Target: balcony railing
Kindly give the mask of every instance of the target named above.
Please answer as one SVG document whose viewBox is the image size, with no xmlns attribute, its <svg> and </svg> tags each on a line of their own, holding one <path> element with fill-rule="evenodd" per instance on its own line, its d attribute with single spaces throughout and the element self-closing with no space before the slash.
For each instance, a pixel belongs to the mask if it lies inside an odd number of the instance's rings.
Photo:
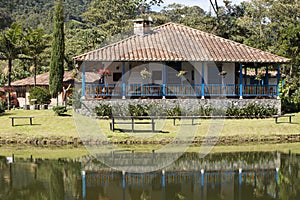
<svg viewBox="0 0 300 200">
<path fill-rule="evenodd" d="M 85 96 L 94 98 L 105 97 L 120 97 L 124 96 L 133 97 L 160 97 L 164 96 L 169 97 L 199 97 L 203 96 L 203 91 L 205 97 L 240 97 L 240 84 L 204 84 L 204 90 L 202 90 L 202 84 L 185 85 L 183 84 L 167 84 L 163 85 L 157 84 L 127 84 L 122 87 L 122 85 L 106 84 L 91 84 L 87 83 L 85 86 Z M 246 85 L 242 85 L 242 96 L 247 97 L 276 97 L 277 93 L 278 85 L 256 85 L 248 84 Z"/>
</svg>

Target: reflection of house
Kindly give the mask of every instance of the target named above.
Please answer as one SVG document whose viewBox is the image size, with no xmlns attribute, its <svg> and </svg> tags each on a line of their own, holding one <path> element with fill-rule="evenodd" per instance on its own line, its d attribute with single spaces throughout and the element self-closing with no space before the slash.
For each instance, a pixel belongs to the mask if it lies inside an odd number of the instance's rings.
<svg viewBox="0 0 300 200">
<path fill-rule="evenodd" d="M 146 20 L 135 20 L 135 35 L 113 44 L 104 47 L 78 56 L 74 58 L 75 61 L 82 73 L 82 96 L 88 97 L 103 96 L 124 98 L 139 97 L 151 97 L 155 96 L 160 98 L 185 97 L 196 97 L 200 98 L 223 97 L 238 98 L 242 99 L 245 97 L 269 97 L 271 89 L 277 98 L 279 92 L 278 85 L 281 78 L 280 71 L 281 64 L 289 62 L 289 59 L 271 54 L 248 46 L 191 28 L 173 23 L 168 23 L 152 29 L 149 28 L 151 22 Z M 265 68 L 267 72 L 271 67 L 277 69 L 275 82 L 270 82 L 268 74 L 265 78 L 264 85 L 250 82 L 247 77 L 243 77 L 243 72 L 250 68 L 259 69 Z M 103 69 L 109 69 L 113 75 L 107 77 L 104 84 L 98 85 L 94 85 L 90 84 L 85 81 L 85 73 L 96 70 L 100 68 Z M 109 88 L 101 94 L 97 93 L 97 87 L 104 87 Z M 140 73 L 144 70 L 149 72 L 147 77 Z M 184 75 L 178 77 L 179 71 L 187 71 Z M 151 87 L 160 92 L 151 93 Z"/>
<path fill-rule="evenodd" d="M 20 107 L 24 107 L 22 105 L 29 104 L 28 100 L 29 92 L 32 87 L 34 87 L 34 77 L 27 77 L 29 78 L 22 79 L 11 83 L 11 85 L 16 93 L 17 96 L 20 103 Z M 48 72 L 36 76 L 36 86 L 46 88 L 48 91 L 49 87 L 49 72 Z M 64 75 L 63 83 L 66 88 L 69 84 L 74 85 L 74 81 L 73 72 L 71 71 L 66 71 L 65 70 Z M 87 73 L 87 78 L 86 80 L 90 83 L 96 82 L 99 78 L 98 74 L 96 73 Z M 52 99 L 51 104 L 56 104 L 56 98 Z M 61 95 L 59 95 L 59 101 L 61 101 Z"/>
<path fill-rule="evenodd" d="M 98 160 L 94 163 L 87 158 L 83 158 L 83 167 L 86 171 L 83 178 L 83 189 L 86 199 L 95 199 L 95 196 L 104 196 L 109 199 L 142 199 L 141 195 L 148 195 L 150 199 L 180 199 L 173 197 L 177 194 L 182 194 L 187 199 L 220 199 L 220 195 L 224 199 L 236 199 L 235 196 L 244 197 L 238 199 L 255 199 L 255 196 L 264 194 L 262 199 L 267 199 L 270 195 L 278 197 L 279 192 L 278 185 L 279 167 L 281 167 L 281 160 L 282 158 L 280 153 L 275 154 L 267 152 L 254 152 L 250 153 L 246 152 L 244 153 L 231 153 L 211 154 L 204 158 L 200 155 L 196 153 L 188 153 L 184 154 L 177 160 L 168 166 L 157 171 L 145 173 L 131 173 L 124 170 L 125 173 L 114 171 L 104 167 L 100 164 Z M 116 159 L 116 165 L 110 167 L 121 166 L 125 169 L 128 163 L 136 164 L 137 154 L 133 157 L 131 151 L 121 165 L 120 159 Z M 147 152 L 140 157 L 148 157 Z M 105 157 L 105 164 L 110 164 Z M 95 188 L 97 188 L 98 195 L 95 195 Z M 154 162 L 153 166 L 161 166 Z M 161 156 L 155 155 L 154 160 Z M 126 156 L 121 153 L 123 160 Z M 168 155 L 172 158 L 172 153 Z M 115 196 L 120 194 L 124 196 Z M 97 169 L 98 164 L 100 168 Z M 249 188 L 251 192 L 248 193 Z"/>
</svg>

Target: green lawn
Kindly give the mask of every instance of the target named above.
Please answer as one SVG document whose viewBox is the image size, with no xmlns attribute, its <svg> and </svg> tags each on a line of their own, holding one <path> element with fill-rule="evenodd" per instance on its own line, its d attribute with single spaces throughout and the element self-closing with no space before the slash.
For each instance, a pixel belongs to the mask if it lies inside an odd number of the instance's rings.
<svg viewBox="0 0 300 200">
<path fill-rule="evenodd" d="M 103 120 L 91 119 L 83 116 L 73 117 L 73 110 L 68 110 L 67 116 L 56 116 L 52 110 L 11 110 L 4 113 L 0 118 L 0 139 L 5 140 L 25 141 L 28 139 L 36 139 L 63 140 L 71 141 L 75 138 L 94 138 L 99 139 L 100 135 L 112 141 L 134 141 L 140 143 L 154 143 L 153 146 L 157 145 L 158 141 L 171 141 L 175 137 L 184 138 L 190 136 L 201 138 L 205 138 L 205 136 L 212 136 L 232 138 L 260 138 L 271 137 L 277 135 L 287 135 L 300 134 L 300 113 L 296 113 L 292 119 L 293 123 L 288 123 L 288 118 L 279 118 L 281 123 L 275 124 L 274 118 L 260 119 L 235 119 L 213 120 L 196 120 L 197 125 L 191 125 L 191 120 L 186 120 L 176 121 L 175 127 L 172 120 L 156 120 L 156 129 L 163 131 L 154 133 L 148 132 L 139 132 L 135 133 L 118 131 L 114 132 L 110 131 L 109 126 L 110 120 Z M 33 122 L 33 126 L 29 126 L 29 119 L 15 119 L 16 126 L 12 127 L 10 116 L 34 116 Z M 151 129 L 151 125 L 137 125 L 136 129 Z M 130 125 L 124 125 L 121 127 L 130 129 Z"/>
<path fill-rule="evenodd" d="M 99 122 L 101 127 L 103 131 L 107 136 L 113 140 L 123 139 L 127 139 L 146 138 L 147 140 L 158 141 L 164 139 L 168 140 L 176 136 L 183 137 L 187 134 L 194 134 L 196 137 L 203 138 L 206 136 L 217 136 L 239 138 L 263 138 L 270 137 L 278 135 L 289 135 L 300 134 L 300 113 L 296 113 L 296 116 L 292 118 L 292 124 L 288 123 L 288 118 L 279 118 L 280 123 L 276 124 L 274 118 L 258 119 L 232 119 L 214 120 L 210 119 L 204 120 L 196 120 L 198 126 L 191 126 L 191 120 L 176 121 L 176 126 L 173 126 L 173 120 L 168 120 L 158 121 L 156 125 L 156 129 L 160 129 L 164 132 L 155 134 L 147 133 L 124 133 L 116 131 L 117 132 L 113 133 L 109 130 L 109 121 L 103 120 Z M 150 125 L 138 125 L 137 128 L 144 129 L 151 129 Z M 127 129 L 130 129 L 130 125 L 128 125 Z M 126 128 L 124 124 L 122 127 Z"/>
<path fill-rule="evenodd" d="M 23 140 L 29 138 L 37 138 L 62 139 L 66 139 L 73 138 L 78 136 L 72 115 L 72 111 L 70 109 L 67 116 L 56 116 L 52 110 L 16 110 L 5 111 L 4 115 L 0 116 L 0 138 L 5 139 L 16 139 Z M 29 124 L 29 119 L 15 119 L 15 126 L 12 128 L 10 116 L 34 116 L 33 123 L 35 125 L 31 126 Z"/>
<path fill-rule="evenodd" d="M 56 116 L 52 110 L 12 110 L 10 111 L 6 111 L 4 115 L 0 116 L 0 137 L 3 138 L 23 139 L 30 138 L 42 138 L 46 137 L 51 139 L 55 138 L 66 139 L 80 137 L 77 130 L 81 133 L 85 131 L 90 133 L 95 132 L 101 133 L 113 140 L 134 139 L 138 140 L 143 139 L 151 140 L 155 141 L 163 139 L 169 139 L 179 135 L 183 137 L 187 134 L 194 135 L 198 137 L 205 137 L 207 134 L 212 135 L 219 133 L 223 136 L 242 137 L 251 137 L 255 138 L 276 135 L 281 135 L 300 134 L 300 113 L 296 113 L 296 116 L 292 118 L 293 123 L 287 123 L 289 118 L 281 118 L 279 119 L 281 123 L 275 124 L 274 119 L 273 118 L 261 119 L 235 119 L 213 120 L 196 120 L 198 125 L 191 125 L 191 120 L 176 120 L 176 125 L 173 126 L 173 120 L 156 120 L 156 129 L 163 132 L 151 133 L 144 133 L 140 132 L 136 133 L 127 132 L 125 133 L 117 131 L 115 132 L 110 131 L 109 126 L 110 120 L 99 120 L 82 117 L 82 119 L 73 116 L 72 110 L 68 110 L 67 116 Z M 15 122 L 16 126 L 12 127 L 9 116 L 34 116 L 33 122 L 33 126 L 29 126 L 29 119 L 16 119 Z M 151 129 L 150 125 L 137 125 L 136 129 Z M 122 125 L 121 128 L 130 129 L 130 125 Z"/>
</svg>

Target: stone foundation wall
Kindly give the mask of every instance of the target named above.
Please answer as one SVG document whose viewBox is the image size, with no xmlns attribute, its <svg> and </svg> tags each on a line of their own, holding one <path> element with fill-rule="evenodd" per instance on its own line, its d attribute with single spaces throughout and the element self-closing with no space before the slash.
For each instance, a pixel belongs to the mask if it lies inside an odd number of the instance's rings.
<svg viewBox="0 0 300 200">
<path fill-rule="evenodd" d="M 108 104 L 112 106 L 116 111 L 115 112 L 121 113 L 125 114 L 128 110 L 128 105 L 155 105 L 159 113 L 159 108 L 165 109 L 174 108 L 177 104 L 181 110 L 190 111 L 194 111 L 198 110 L 201 106 L 205 108 L 208 107 L 219 109 L 223 109 L 225 110 L 230 107 L 234 107 L 241 108 L 246 106 L 249 104 L 255 104 L 261 106 L 265 106 L 274 107 L 278 110 L 278 114 L 282 113 L 281 112 L 281 101 L 277 99 L 123 99 L 112 99 L 108 100 L 82 100 L 82 105 L 81 109 L 78 109 L 79 113 L 88 116 L 93 117 L 97 116 L 93 113 L 91 113 L 97 105 L 102 104 Z"/>
</svg>

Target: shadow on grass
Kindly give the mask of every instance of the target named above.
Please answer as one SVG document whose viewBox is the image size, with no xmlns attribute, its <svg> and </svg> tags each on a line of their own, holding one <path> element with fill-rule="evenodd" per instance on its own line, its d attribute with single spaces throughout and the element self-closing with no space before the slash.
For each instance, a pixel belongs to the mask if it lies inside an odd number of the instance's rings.
<svg viewBox="0 0 300 200">
<path fill-rule="evenodd" d="M 278 122 L 274 124 L 300 124 L 298 122 L 294 122 L 284 121 L 276 121 Z"/>
<path fill-rule="evenodd" d="M 0 116 L 1 117 L 7 116 L 16 115 L 16 114 L 4 112 L 5 113 L 1 113 Z"/>
<path fill-rule="evenodd" d="M 167 134 L 171 132 L 167 131 L 159 131 L 159 133 L 162 133 Z"/>
<path fill-rule="evenodd" d="M 114 133 L 119 133 L 117 132 L 122 133 L 171 133 L 168 131 L 156 130 L 153 132 L 151 131 L 153 130 L 143 130 L 135 129 L 133 132 L 132 129 L 127 129 L 115 128 L 114 131 L 115 129 Z"/>
<path fill-rule="evenodd" d="M 21 126 L 19 127 L 24 126 L 40 126 L 43 124 L 31 124 L 33 125 L 27 124 L 16 124 L 12 127 L 16 127 Z"/>
<path fill-rule="evenodd" d="M 191 123 L 183 123 L 177 124 L 174 126 L 188 126 L 201 125 L 201 123 L 199 122 L 194 122 L 193 124 Z"/>
<path fill-rule="evenodd" d="M 63 114 L 65 113 L 59 115 L 57 116 L 64 117 L 71 117 L 73 115 L 69 114 Z"/>
</svg>

